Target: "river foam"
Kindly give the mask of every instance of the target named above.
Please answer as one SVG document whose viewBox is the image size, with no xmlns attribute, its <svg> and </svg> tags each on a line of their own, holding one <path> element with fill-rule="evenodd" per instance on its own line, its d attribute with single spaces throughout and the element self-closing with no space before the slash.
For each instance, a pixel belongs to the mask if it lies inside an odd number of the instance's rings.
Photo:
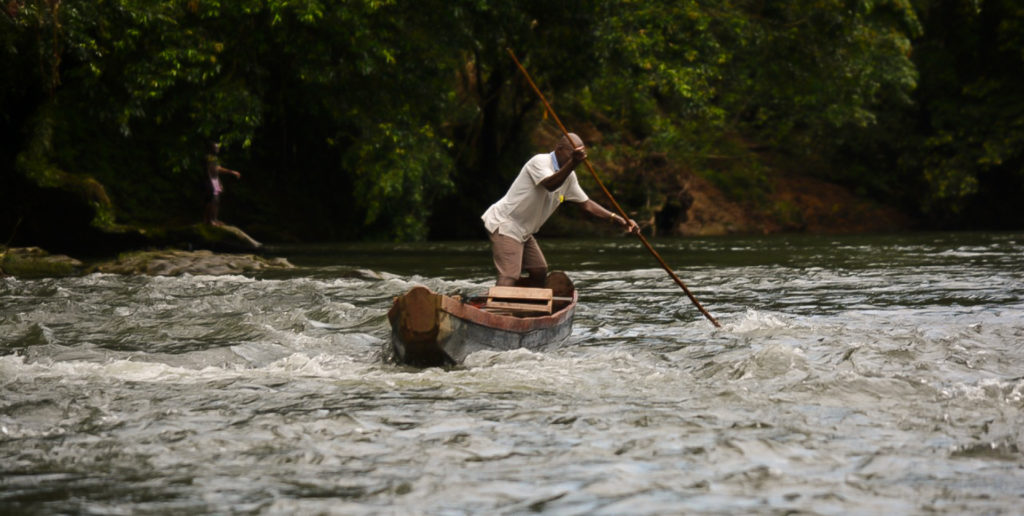
<svg viewBox="0 0 1024 516">
<path fill-rule="evenodd" d="M 716 329 L 634 245 L 616 241 L 545 241 L 548 262 L 567 269 L 582 293 L 571 337 L 538 351 L 477 352 L 456 368 L 415 369 L 387 363 L 380 352 L 390 338 L 386 312 L 393 297 L 416 285 L 463 294 L 483 291 L 493 281 L 485 245 L 451 243 L 452 254 L 480 258 L 481 265 L 453 266 L 441 244 L 347 247 L 330 257 L 288 258 L 299 268 L 260 276 L 123 277 L 105 274 L 46 280 L 0 279 L 0 512 L 57 513 L 443 513 L 654 514 L 679 513 L 1014 513 L 1020 502 L 1024 440 L 1024 267 L 1024 239 L 1001 234 L 916 236 L 695 239 L 654 242 L 722 327 Z"/>
</svg>

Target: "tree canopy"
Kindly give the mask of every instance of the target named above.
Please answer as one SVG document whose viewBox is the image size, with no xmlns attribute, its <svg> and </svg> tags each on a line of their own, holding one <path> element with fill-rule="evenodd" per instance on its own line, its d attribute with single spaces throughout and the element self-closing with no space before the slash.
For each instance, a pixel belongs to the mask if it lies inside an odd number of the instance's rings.
<svg viewBox="0 0 1024 516">
<path fill-rule="evenodd" d="M 503 192 L 550 123 L 505 52 L 513 48 L 568 123 L 592 143 L 592 154 L 628 203 L 657 210 L 678 187 L 680 173 L 701 175 L 741 202 L 762 204 L 776 160 L 907 210 L 930 227 L 1021 227 L 1024 218 L 1011 202 L 1024 192 L 1024 23 L 1024 11 L 1011 0 L 800 0 L 792 2 L 684 0 L 546 2 L 345 0 L 10 0 L 0 15 L 0 101 L 1 162 L 7 172 L 36 185 L 77 191 L 96 206 L 95 224 L 164 224 L 198 221 L 203 154 L 211 141 L 222 142 L 225 165 L 243 171 L 243 180 L 231 184 L 233 219 L 277 239 L 324 240 L 366 238 L 405 240 L 478 235 L 478 215 Z M 7 225 L 18 215 L 18 199 L 7 199 Z"/>
</svg>

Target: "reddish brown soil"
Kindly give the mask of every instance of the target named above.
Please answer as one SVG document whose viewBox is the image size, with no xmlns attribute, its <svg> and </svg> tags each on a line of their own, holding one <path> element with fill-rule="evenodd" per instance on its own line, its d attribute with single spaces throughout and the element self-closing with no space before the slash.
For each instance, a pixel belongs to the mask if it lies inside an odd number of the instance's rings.
<svg viewBox="0 0 1024 516">
<path fill-rule="evenodd" d="M 764 207 L 743 206 L 726 198 L 721 191 L 704 179 L 694 176 L 686 181 L 686 189 L 693 198 L 693 203 L 687 213 L 687 220 L 676 226 L 676 233 L 684 235 L 715 235 L 739 233 L 805 232 L 816 233 L 860 233 L 893 231 L 907 229 L 910 225 L 909 218 L 892 208 L 880 205 L 873 201 L 856 196 L 846 188 L 814 178 L 794 175 L 780 175 L 772 179 L 773 192 L 769 194 Z"/>
</svg>

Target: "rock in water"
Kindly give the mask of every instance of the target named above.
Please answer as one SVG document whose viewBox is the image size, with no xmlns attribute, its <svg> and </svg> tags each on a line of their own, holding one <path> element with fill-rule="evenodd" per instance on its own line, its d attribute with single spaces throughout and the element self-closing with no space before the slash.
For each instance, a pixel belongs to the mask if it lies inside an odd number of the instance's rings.
<svg viewBox="0 0 1024 516">
<path fill-rule="evenodd" d="M 119 274 L 139 274 L 165 276 L 175 276 L 185 274 L 208 275 L 244 274 L 273 269 L 287 269 L 295 267 L 284 258 L 269 259 L 249 254 L 220 254 L 205 250 L 192 251 L 176 250 L 165 250 L 161 251 L 145 251 L 129 253 L 119 256 L 116 260 L 95 265 L 90 271 Z"/>
<path fill-rule="evenodd" d="M 65 255 L 52 255 L 39 247 L 28 247 L 26 248 L 0 248 L 0 276 L 11 275 L 23 278 L 58 277 L 76 275 L 82 271 L 83 262 Z"/>
</svg>

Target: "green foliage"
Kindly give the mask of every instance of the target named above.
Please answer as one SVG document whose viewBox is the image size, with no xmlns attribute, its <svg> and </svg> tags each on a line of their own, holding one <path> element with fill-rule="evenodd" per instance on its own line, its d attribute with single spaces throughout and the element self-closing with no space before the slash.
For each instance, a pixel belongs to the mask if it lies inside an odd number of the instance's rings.
<svg viewBox="0 0 1024 516">
<path fill-rule="evenodd" d="M 1005 201 L 1024 194 L 1024 98 L 1020 93 L 1024 78 L 1024 12 L 1016 1 L 979 1 L 922 2 L 927 33 L 917 44 L 916 60 L 926 83 L 920 94 L 919 118 L 927 121 L 904 152 L 903 166 L 922 173 L 925 194 L 919 200 L 923 211 L 938 221 L 971 221 L 997 227 L 1024 221 L 1014 203 Z"/>
<path fill-rule="evenodd" d="M 478 214 L 501 193 L 543 135 L 556 132 L 505 52 L 512 47 L 565 120 L 594 142 L 593 151 L 622 203 L 650 216 L 694 173 L 710 179 L 733 198 L 785 219 L 792 210 L 769 203 L 774 156 L 870 194 L 911 205 L 941 224 L 985 219 L 979 207 L 999 204 L 1000 192 L 1018 192 L 1024 182 L 1024 104 L 1018 90 L 1024 79 L 1024 12 L 1011 0 L 802 0 L 787 2 L 680 0 L 549 2 L 351 0 L 344 2 L 309 0 L 27 0 L 9 3 L 0 17 L 0 62 L 11 72 L 0 76 L 0 137 L 12 143 L 0 152 L 0 158 L 37 183 L 83 192 L 97 207 L 96 225 L 199 220 L 204 155 L 209 141 L 222 141 L 224 165 L 243 171 L 242 181 L 228 181 L 225 214 L 238 223 L 273 228 L 304 239 L 333 238 L 423 239 L 431 235 L 478 235 Z"/>
<path fill-rule="evenodd" d="M 387 214 L 389 221 L 396 226 L 395 238 L 402 240 L 422 239 L 427 233 L 426 220 L 419 216 L 418 208 L 424 206 L 429 198 L 446 192 L 453 185 L 446 175 L 436 172 L 447 170 L 451 167 L 447 141 L 435 135 L 431 127 L 425 126 L 410 131 L 388 123 L 380 123 L 373 132 L 351 151 L 350 170 L 354 170 L 357 178 L 355 198 L 366 214 L 365 224 L 372 225 Z"/>
<path fill-rule="evenodd" d="M 63 170 L 49 160 L 48 156 L 52 154 L 54 121 L 56 115 L 54 106 L 50 105 L 39 110 L 36 117 L 30 124 L 30 136 L 23 152 L 18 155 L 15 161 L 15 169 L 42 187 L 62 189 L 74 193 L 91 207 L 94 215 L 90 223 L 96 228 L 115 229 L 114 207 L 103 185 L 90 176 L 83 174 L 71 174 Z"/>
<path fill-rule="evenodd" d="M 436 131 L 450 102 L 451 68 L 423 66 L 435 59 L 450 66 L 452 59 L 430 48 L 431 26 L 417 14 L 391 2 L 366 0 L 341 3 L 298 1 L 115 1 L 56 3 L 30 0 L 12 22 L 24 34 L 53 32 L 54 39 L 8 38 L 7 54 L 37 53 L 41 84 L 58 83 L 49 102 L 68 107 L 52 123 L 56 145 L 32 157 L 48 160 L 77 173 L 96 172 L 104 183 L 114 184 L 128 219 L 144 219 L 153 204 L 133 201 L 159 192 L 181 205 L 187 197 L 172 190 L 175 179 L 189 191 L 199 181 L 207 142 L 220 140 L 231 153 L 227 158 L 250 166 L 245 175 L 251 199 L 276 194 L 278 170 L 264 170 L 255 159 L 268 154 L 289 155 L 315 154 L 334 157 L 319 163 L 302 162 L 303 170 L 290 169 L 292 191 L 281 196 L 301 198 L 323 193 L 302 190 L 302 185 L 318 185 L 317 177 L 336 174 L 350 175 L 367 230 L 392 232 L 400 238 L 423 238 L 432 199 L 450 186 L 451 160 L 446 153 L 450 145 Z M 267 130 L 303 132 L 295 124 L 315 126 L 322 131 L 315 142 L 281 140 Z M 46 76 L 53 55 L 61 60 L 52 77 Z"/>
<path fill-rule="evenodd" d="M 906 2 L 811 0 L 787 3 L 686 1 L 610 2 L 604 5 L 606 22 L 597 34 L 603 68 L 581 99 L 586 113 L 599 113 L 604 131 L 629 130 L 629 137 L 615 143 L 641 148 L 641 153 L 665 154 L 672 161 L 712 179 L 734 197 L 758 204 L 769 187 L 756 154 L 766 151 L 812 155 L 833 138 L 838 127 L 866 128 L 875 123 L 881 97 L 894 97 L 906 102 L 916 83 L 916 72 L 908 56 L 911 36 L 921 30 L 913 10 Z"/>
</svg>

